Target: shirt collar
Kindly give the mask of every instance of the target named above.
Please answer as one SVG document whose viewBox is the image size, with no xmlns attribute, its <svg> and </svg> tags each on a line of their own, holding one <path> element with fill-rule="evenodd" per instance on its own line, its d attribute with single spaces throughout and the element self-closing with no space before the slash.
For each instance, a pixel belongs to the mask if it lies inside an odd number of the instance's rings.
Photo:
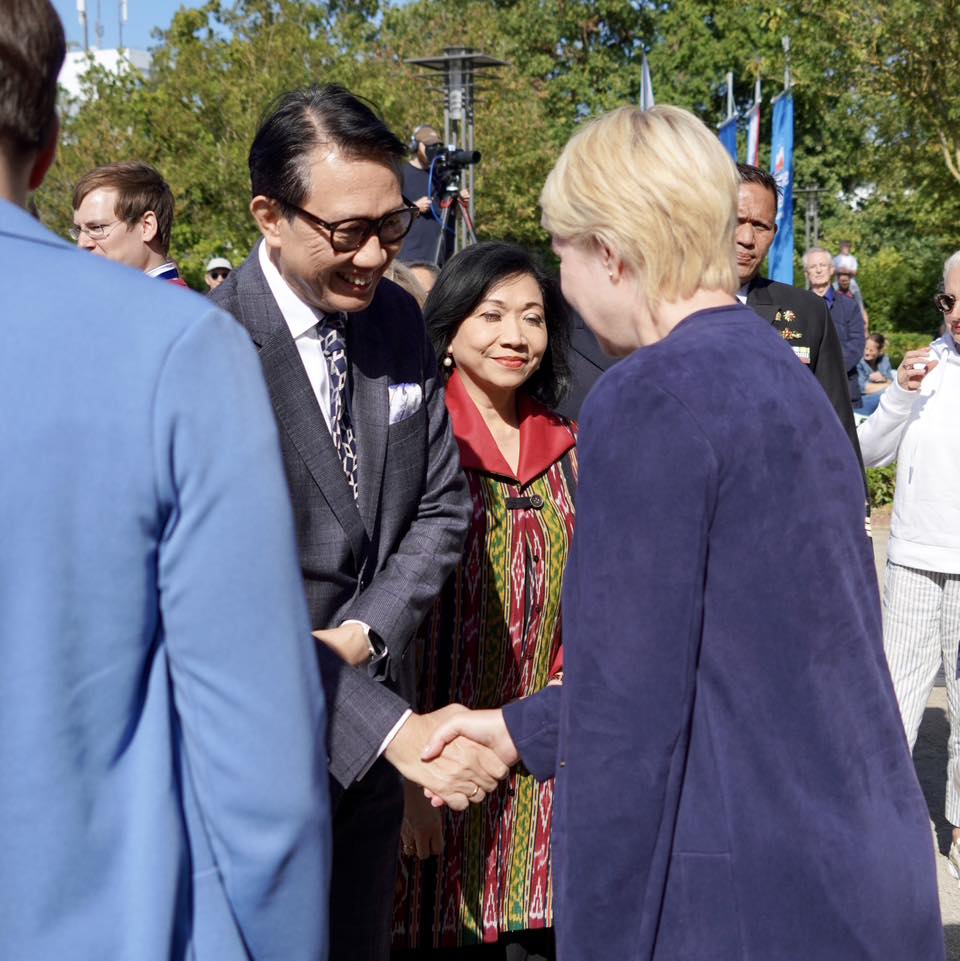
<svg viewBox="0 0 960 961">
<path fill-rule="evenodd" d="M 525 485 L 541 474 L 575 445 L 574 434 L 564 420 L 521 390 L 518 394 L 518 413 L 520 421 L 520 450 L 519 467 L 516 473 L 507 464 L 481 414 L 461 381 L 458 372 L 454 371 L 447 384 L 445 397 L 463 467 L 513 479 Z"/>
<path fill-rule="evenodd" d="M 145 272 L 148 276 L 163 279 L 174 279 L 179 278 L 179 272 L 175 263 L 171 262 L 166 262 Z"/>
<path fill-rule="evenodd" d="M 828 285 L 828 286 L 824 295 L 824 299 L 832 308 L 836 294 L 836 293 L 833 287 Z"/>
<path fill-rule="evenodd" d="M 323 319 L 323 313 L 304 302 L 286 282 L 268 255 L 265 243 L 262 239 L 258 248 L 258 258 L 261 269 L 293 338 L 296 339 L 316 328 L 317 324 Z"/>
</svg>

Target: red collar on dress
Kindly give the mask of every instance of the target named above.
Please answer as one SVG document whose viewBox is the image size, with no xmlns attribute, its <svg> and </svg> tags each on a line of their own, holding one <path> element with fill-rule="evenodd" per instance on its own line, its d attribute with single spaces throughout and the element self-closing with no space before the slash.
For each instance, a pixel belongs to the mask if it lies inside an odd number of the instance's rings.
<svg viewBox="0 0 960 961">
<path fill-rule="evenodd" d="M 521 485 L 525 485 L 541 474 L 575 445 L 574 435 L 563 419 L 521 390 L 518 394 L 518 412 L 520 420 L 520 449 L 519 468 L 516 475 L 506 462 L 482 416 L 460 379 L 458 372 L 454 371 L 446 386 L 446 405 L 449 412 L 463 467 L 517 480 Z"/>
</svg>

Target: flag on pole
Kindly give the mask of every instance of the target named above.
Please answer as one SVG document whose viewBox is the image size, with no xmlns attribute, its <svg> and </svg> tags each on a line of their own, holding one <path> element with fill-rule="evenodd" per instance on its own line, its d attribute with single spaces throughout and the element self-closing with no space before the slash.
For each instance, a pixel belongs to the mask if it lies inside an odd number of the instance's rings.
<svg viewBox="0 0 960 961">
<path fill-rule="evenodd" d="M 640 107 L 643 112 L 655 106 L 655 101 L 653 91 L 648 61 L 645 51 L 642 58 L 641 92 L 640 101 Z"/>
<path fill-rule="evenodd" d="M 718 128 L 718 136 L 724 148 L 736 164 L 738 160 L 737 123 L 737 117 L 733 116 L 725 120 Z"/>
<path fill-rule="evenodd" d="M 772 172 L 781 192 L 778 204 L 776 220 L 777 231 L 769 253 L 769 276 L 773 280 L 792 285 L 794 276 L 793 183 L 794 107 L 791 93 L 788 89 L 773 101 Z"/>
<path fill-rule="evenodd" d="M 759 166 L 760 118 L 761 92 L 761 82 L 758 76 L 756 82 L 754 103 L 747 115 L 748 123 L 747 153 L 745 162 L 754 166 Z"/>
<path fill-rule="evenodd" d="M 737 115 L 733 87 L 733 73 L 728 71 L 726 80 L 727 86 L 727 115 L 725 119 L 718 127 L 718 135 L 722 145 L 736 164 L 738 160 L 737 125 Z"/>
</svg>

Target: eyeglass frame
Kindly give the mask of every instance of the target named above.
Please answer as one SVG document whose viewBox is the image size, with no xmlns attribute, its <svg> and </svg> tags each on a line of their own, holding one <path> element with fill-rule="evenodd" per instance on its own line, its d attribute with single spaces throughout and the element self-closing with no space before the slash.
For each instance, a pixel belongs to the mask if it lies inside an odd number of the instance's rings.
<svg viewBox="0 0 960 961">
<path fill-rule="evenodd" d="M 412 215 L 407 229 L 397 239 L 387 242 L 392 245 L 404 239 L 409 233 L 420 212 L 418 207 L 402 195 L 403 206 L 387 212 L 381 218 L 350 217 L 334 222 L 328 222 L 299 206 L 288 201 L 276 199 L 278 204 L 294 211 L 309 222 L 326 230 L 331 248 L 337 253 L 352 253 L 363 248 L 373 234 L 376 233 L 379 243 L 383 244 L 380 234 L 383 222 L 388 218 L 404 211 L 410 211 Z M 340 250 L 334 242 L 335 230 L 344 224 L 363 222 L 367 228 L 360 242 L 355 246 Z"/>
<path fill-rule="evenodd" d="M 207 275 L 213 279 L 225 280 L 231 272 L 231 269 L 217 267 L 207 273 Z"/>
<path fill-rule="evenodd" d="M 96 242 L 107 239 L 117 225 L 124 222 L 122 218 L 118 219 L 108 224 L 103 224 L 95 225 L 94 229 L 102 231 L 108 227 L 111 229 L 107 232 L 96 236 L 91 232 L 91 227 L 74 224 L 67 231 L 69 237 L 75 242 L 80 239 L 81 234 L 86 234 L 92 241 Z"/>
<path fill-rule="evenodd" d="M 939 292 L 933 299 L 935 308 L 943 314 L 949 313 L 953 310 L 957 303 L 957 296 L 943 292 Z"/>
</svg>

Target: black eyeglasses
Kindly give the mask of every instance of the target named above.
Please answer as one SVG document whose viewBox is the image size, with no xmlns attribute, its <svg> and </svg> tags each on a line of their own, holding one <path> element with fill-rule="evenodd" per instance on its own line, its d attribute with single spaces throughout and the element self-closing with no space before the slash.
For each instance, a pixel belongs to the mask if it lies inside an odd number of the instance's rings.
<svg viewBox="0 0 960 961">
<path fill-rule="evenodd" d="M 283 201 L 285 205 L 295 211 L 306 220 L 328 231 L 331 246 L 335 252 L 342 253 L 355 251 L 363 247 L 374 232 L 382 245 L 391 245 L 397 243 L 406 236 L 419 213 L 418 208 L 403 197 L 405 206 L 375 219 L 354 217 L 334 222 L 327 222 L 299 206 Z"/>
<path fill-rule="evenodd" d="M 953 295 L 945 293 L 939 293 L 934 298 L 934 304 L 937 310 L 945 314 L 952 311 L 958 299 Z"/>
</svg>

